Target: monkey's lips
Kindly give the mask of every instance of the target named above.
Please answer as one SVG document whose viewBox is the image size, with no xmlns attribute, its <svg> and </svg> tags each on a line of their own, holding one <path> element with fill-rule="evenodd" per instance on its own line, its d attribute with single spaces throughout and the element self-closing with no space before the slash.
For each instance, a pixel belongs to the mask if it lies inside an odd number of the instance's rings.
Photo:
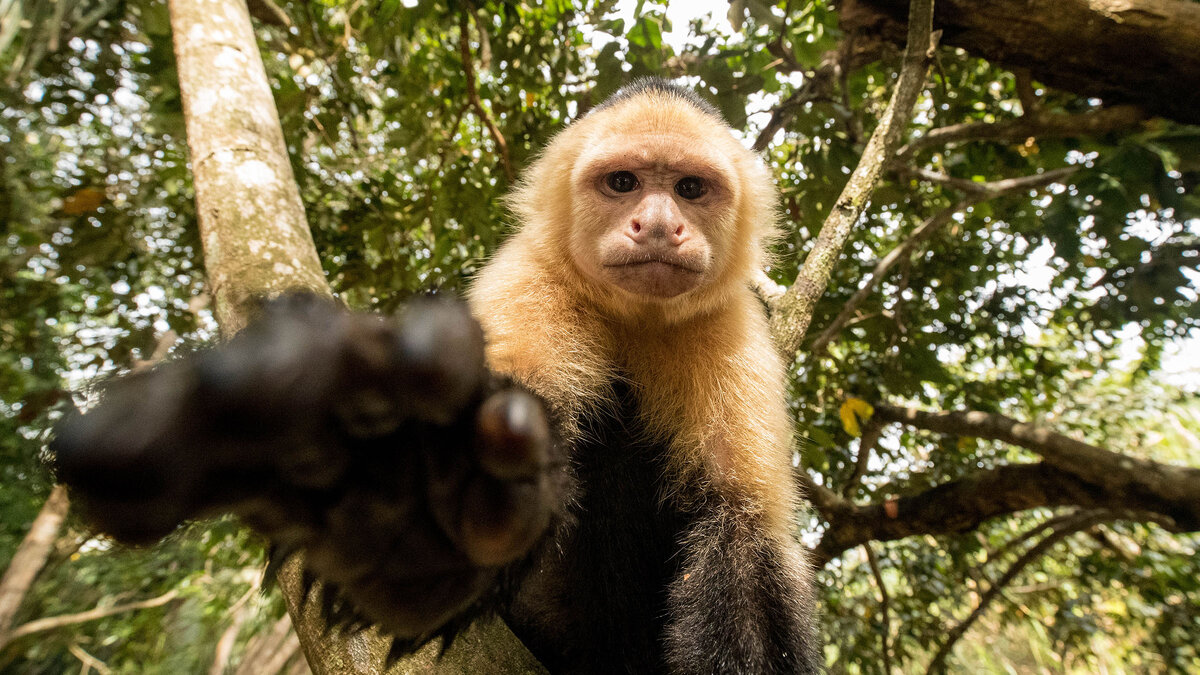
<svg viewBox="0 0 1200 675">
<path fill-rule="evenodd" d="M 675 256 L 643 256 L 605 264 L 604 267 L 610 280 L 616 285 L 624 290 L 639 295 L 644 295 L 662 299 L 674 297 L 695 288 L 700 282 L 705 270 L 694 261 Z"/>
</svg>

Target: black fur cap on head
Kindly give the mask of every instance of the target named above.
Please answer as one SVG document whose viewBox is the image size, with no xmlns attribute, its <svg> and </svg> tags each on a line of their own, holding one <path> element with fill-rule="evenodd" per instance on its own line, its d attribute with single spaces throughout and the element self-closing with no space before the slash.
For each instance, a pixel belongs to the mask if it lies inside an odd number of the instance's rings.
<svg viewBox="0 0 1200 675">
<path fill-rule="evenodd" d="M 703 113 L 710 116 L 728 126 L 728 123 L 716 108 L 692 89 L 659 77 L 641 77 L 622 87 L 591 110 L 589 114 L 609 108 L 647 93 L 659 93 L 671 95 L 687 102 Z"/>
</svg>

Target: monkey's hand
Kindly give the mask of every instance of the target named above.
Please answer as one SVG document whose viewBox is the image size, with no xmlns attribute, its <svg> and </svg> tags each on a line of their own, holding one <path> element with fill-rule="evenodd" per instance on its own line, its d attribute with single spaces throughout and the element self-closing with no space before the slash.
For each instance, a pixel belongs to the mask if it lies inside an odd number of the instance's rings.
<svg viewBox="0 0 1200 675">
<path fill-rule="evenodd" d="M 415 301 L 397 321 L 352 313 L 312 296 L 294 296 L 268 303 L 263 317 L 224 346 L 112 382 L 93 411 L 61 422 L 52 446 L 60 478 L 71 486 L 93 524 L 120 540 L 135 543 L 155 541 L 188 518 L 232 511 L 268 537 L 278 550 L 304 551 L 307 570 L 337 588 L 362 617 L 415 646 L 484 601 L 507 565 L 523 557 L 544 534 L 562 499 L 550 427 L 539 399 L 490 375 L 484 365 L 482 332 L 461 303 L 444 300 Z"/>
</svg>

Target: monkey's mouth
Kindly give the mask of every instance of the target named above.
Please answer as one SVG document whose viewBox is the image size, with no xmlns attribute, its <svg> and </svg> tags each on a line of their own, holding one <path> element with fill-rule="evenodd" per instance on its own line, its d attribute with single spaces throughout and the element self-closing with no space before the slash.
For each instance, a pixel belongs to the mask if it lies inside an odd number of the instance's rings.
<svg viewBox="0 0 1200 675">
<path fill-rule="evenodd" d="M 663 299 L 672 297 L 682 294 L 698 285 L 705 270 L 694 261 L 672 256 L 643 256 L 603 265 L 612 282 L 619 287 L 631 293 Z"/>
<path fill-rule="evenodd" d="M 681 271 L 699 274 L 704 272 L 703 266 L 690 258 L 675 255 L 651 254 L 644 254 L 626 258 L 613 262 L 605 263 L 605 268 L 635 268 L 645 266 L 653 266 L 660 265 L 675 268 Z"/>
</svg>

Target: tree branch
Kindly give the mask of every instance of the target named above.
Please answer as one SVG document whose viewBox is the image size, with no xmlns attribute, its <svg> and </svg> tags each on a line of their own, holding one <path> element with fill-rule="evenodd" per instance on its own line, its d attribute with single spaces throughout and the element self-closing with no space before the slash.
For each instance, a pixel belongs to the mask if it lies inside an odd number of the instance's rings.
<svg viewBox="0 0 1200 675">
<path fill-rule="evenodd" d="M 1135 509 L 1142 513 L 1141 520 L 1155 522 L 1168 529 L 1200 529 L 1200 524 L 1183 525 L 1170 516 L 1181 504 L 1148 497 L 1131 500 L 1130 495 L 1111 492 L 1045 462 L 1001 466 L 939 485 L 917 494 L 890 498 L 880 503 L 857 505 L 839 499 L 811 502 L 830 525 L 813 552 L 814 565 L 819 567 L 848 549 L 870 541 L 890 541 L 917 535 L 957 534 L 970 531 L 991 518 L 1039 507 L 1074 506 L 1109 509 Z"/>
<path fill-rule="evenodd" d="M 283 9 L 276 4 L 273 0 L 247 0 L 247 6 L 250 16 L 266 24 L 284 28 L 289 28 L 293 26 L 293 22 Z"/>
<path fill-rule="evenodd" d="M 95 669 L 100 675 L 108 675 L 113 671 L 106 664 L 84 650 L 77 643 L 73 642 L 67 646 L 67 650 L 84 664 L 84 675 L 91 669 Z"/>
<path fill-rule="evenodd" d="M 877 504 L 855 505 L 826 489 L 809 488 L 811 502 L 830 525 L 813 553 L 818 567 L 849 548 L 871 541 L 887 541 L 918 534 L 944 534 L 965 532 L 994 517 L 1033 508 L 1071 505 L 1112 510 L 1137 511 L 1141 520 L 1153 521 L 1172 531 L 1200 531 L 1200 469 L 1168 465 L 1116 453 L 999 415 L 977 412 L 934 413 L 876 404 L 872 420 L 903 423 L 941 433 L 1004 441 L 1042 454 L 1045 462 L 1001 466 L 940 485 L 914 495 L 894 497 Z M 798 478 L 802 485 L 816 485 L 808 475 Z"/>
<path fill-rule="evenodd" d="M 854 468 L 842 488 L 841 494 L 844 498 L 849 499 L 858 485 L 860 480 L 866 473 L 871 456 L 883 430 L 883 425 L 875 421 L 868 420 L 861 435 Z"/>
<path fill-rule="evenodd" d="M 104 608 L 96 608 L 83 612 L 39 619 L 27 622 L 13 630 L 8 636 L 8 641 L 0 645 L 0 650 L 18 639 L 29 635 L 87 622 L 123 613 L 162 606 L 174 600 L 178 594 L 176 590 L 172 589 L 166 593 L 151 599 Z"/>
<path fill-rule="evenodd" d="M 877 404 L 874 415 L 883 420 L 903 423 L 941 433 L 997 440 L 1023 447 L 1042 456 L 1046 463 L 1096 487 L 1114 499 L 1125 499 L 1130 507 L 1148 510 L 1168 516 L 1184 530 L 1200 530 L 1200 468 L 1168 465 L 1117 453 L 1082 442 L 1052 431 L 1000 415 L 981 412 L 930 412 Z"/>
<path fill-rule="evenodd" d="M 923 89 L 933 48 L 931 29 L 933 0 L 913 0 L 910 5 L 908 39 L 902 67 L 891 101 L 870 138 L 862 157 L 822 227 L 816 241 L 795 281 L 780 301 L 771 317 L 771 327 L 776 343 L 784 355 L 794 356 L 808 328 L 816 302 L 825 289 L 833 267 L 854 225 L 861 215 L 873 192 L 884 164 L 890 159 L 909 120 L 916 100 Z"/>
<path fill-rule="evenodd" d="M 897 246 L 879 260 L 860 288 L 843 306 L 840 312 L 824 329 L 813 342 L 811 353 L 818 355 L 823 354 L 832 340 L 839 334 L 865 299 L 872 294 L 891 267 L 906 256 L 919 244 L 929 239 L 951 221 L 954 215 L 981 203 L 1001 196 L 1036 189 L 1065 179 L 1078 170 L 1078 167 L 1066 167 L 1029 176 L 979 183 L 963 179 L 957 179 L 921 169 L 902 168 L 900 172 L 909 173 L 923 179 L 946 183 L 968 193 L 967 197 L 928 218 Z"/>
<path fill-rule="evenodd" d="M 828 488 L 815 482 L 803 467 L 798 467 L 794 472 L 794 477 L 803 495 L 820 513 L 828 518 L 827 514 L 836 513 L 848 508 L 853 508 L 850 503 Z"/>
<path fill-rule="evenodd" d="M 1028 113 L 1019 118 L 990 123 L 984 122 L 969 122 L 932 129 L 899 149 L 896 153 L 894 164 L 901 165 L 908 164 L 916 153 L 924 149 L 971 141 L 986 141 L 1012 143 L 1019 143 L 1031 138 L 1065 138 L 1081 136 L 1095 136 L 1134 126 L 1147 118 L 1147 114 L 1137 106 L 1121 105 L 1075 114 L 1049 114 L 1041 112 Z"/>
<path fill-rule="evenodd" d="M 1114 103 L 1137 103 L 1156 114 L 1194 125 L 1200 120 L 1200 4 L 1182 0 L 1061 0 L 1057 2 L 1030 2 L 1026 0 L 994 0 L 984 3 L 968 0 L 938 0 L 936 28 L 945 31 L 945 42 L 1002 67 L 1027 69 L 1035 80 L 1056 88 Z M 907 0 L 855 0 L 837 3 L 843 31 L 871 37 L 875 43 L 901 43 Z M 863 44 L 864 52 L 874 45 Z"/>
<path fill-rule="evenodd" d="M 499 150 L 506 180 L 510 185 L 515 179 L 514 170 L 512 165 L 506 140 L 487 111 L 483 106 L 478 93 L 475 68 L 469 45 L 469 10 L 463 10 L 459 15 L 460 38 L 459 46 L 466 82 L 466 91 L 470 104 L 491 135 Z"/>
<path fill-rule="evenodd" d="M 800 110 L 809 103 L 821 100 L 830 100 L 834 82 L 840 78 L 840 63 L 836 50 L 823 54 L 820 64 L 815 71 L 805 73 L 805 80 L 790 96 L 772 109 L 770 118 L 758 135 L 753 145 L 753 151 L 760 152 L 766 148 L 777 132 L 786 127 Z"/>
<path fill-rule="evenodd" d="M 892 674 L 892 667 L 889 641 L 890 637 L 890 622 L 889 611 L 890 601 L 878 562 L 877 557 L 870 543 L 865 543 L 863 547 L 873 577 L 880 593 L 881 635 L 881 649 L 884 672 L 888 675 Z"/>
</svg>

